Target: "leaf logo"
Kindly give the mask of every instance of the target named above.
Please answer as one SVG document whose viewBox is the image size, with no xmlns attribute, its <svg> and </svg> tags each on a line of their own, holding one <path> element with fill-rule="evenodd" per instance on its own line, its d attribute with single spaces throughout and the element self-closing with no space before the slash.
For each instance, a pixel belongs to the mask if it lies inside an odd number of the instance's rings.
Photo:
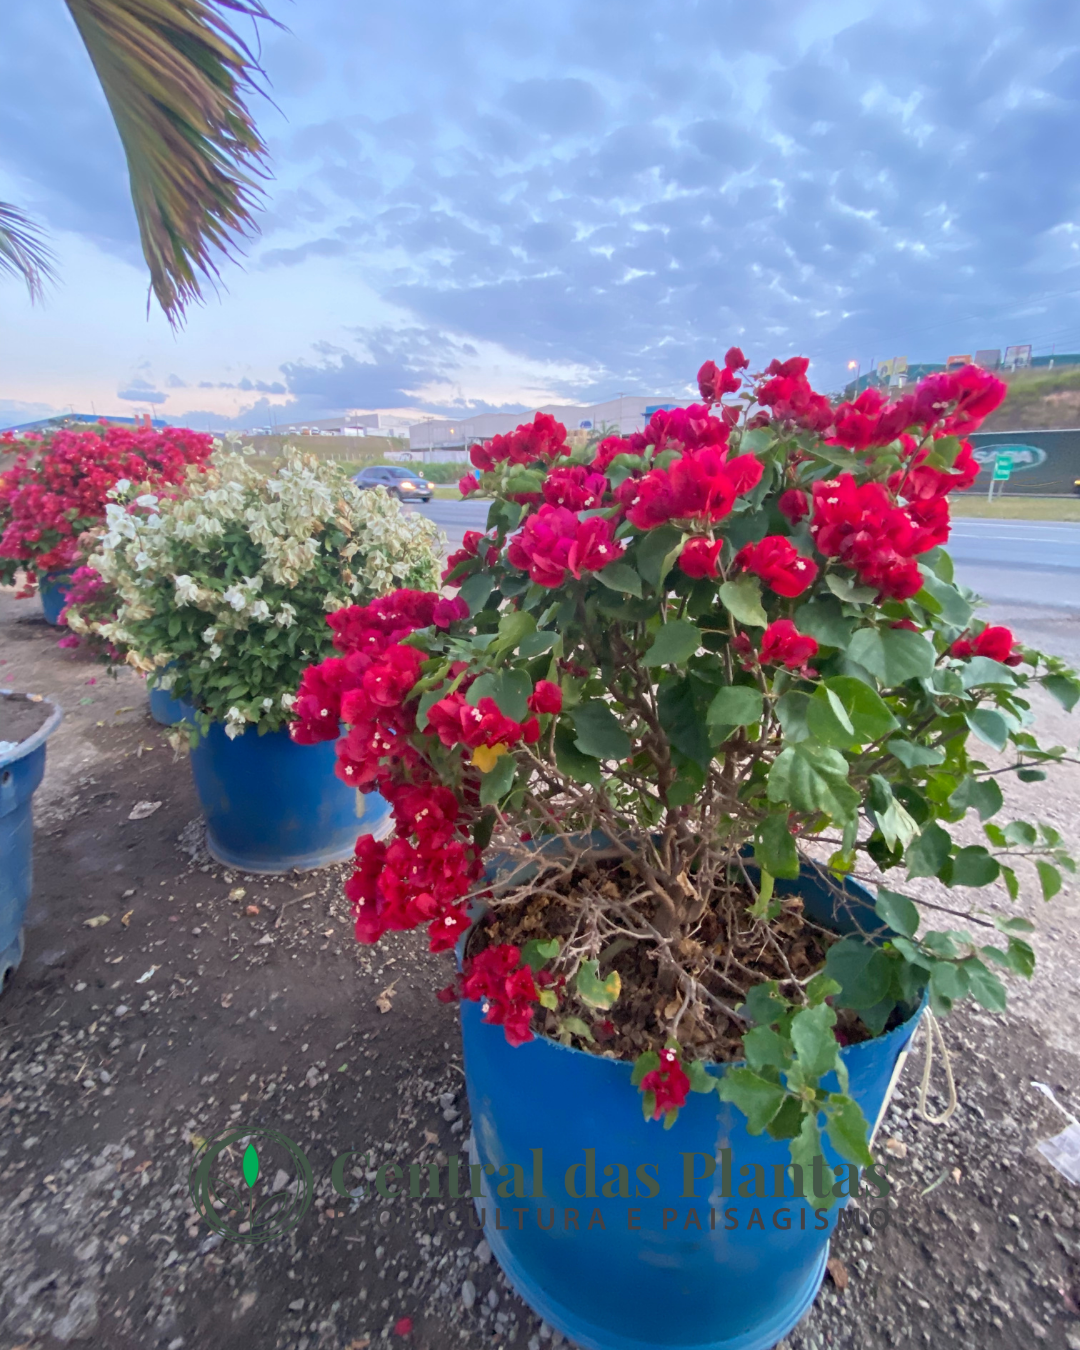
<svg viewBox="0 0 1080 1350">
<path fill-rule="evenodd" d="M 195 1208 L 212 1230 L 231 1240 L 246 1244 L 264 1243 L 282 1236 L 297 1226 L 313 1202 L 314 1180 L 309 1160 L 296 1143 L 278 1131 L 257 1127 L 234 1128 L 212 1139 L 199 1138 L 188 1184 Z M 291 1183 L 271 1189 L 262 1177 L 276 1172 L 294 1176 Z"/>
<path fill-rule="evenodd" d="M 243 1157 L 242 1168 L 242 1174 L 249 1188 L 253 1188 L 259 1175 L 259 1159 L 258 1154 L 253 1143 L 249 1143 Z"/>
</svg>

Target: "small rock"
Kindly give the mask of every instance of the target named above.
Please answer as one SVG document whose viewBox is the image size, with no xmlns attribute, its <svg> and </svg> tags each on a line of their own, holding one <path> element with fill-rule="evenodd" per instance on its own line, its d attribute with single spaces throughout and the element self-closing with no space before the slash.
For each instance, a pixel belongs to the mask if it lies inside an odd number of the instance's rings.
<svg viewBox="0 0 1080 1350">
<path fill-rule="evenodd" d="M 486 1300 L 490 1308 L 494 1310 L 498 1307 L 499 1297 L 495 1289 L 493 1288 L 488 1291 Z"/>
<path fill-rule="evenodd" d="M 890 1137 L 886 1139 L 884 1145 L 885 1151 L 895 1158 L 902 1159 L 907 1157 L 907 1145 L 899 1139 Z"/>
<path fill-rule="evenodd" d="M 1080 1331 L 1068 1330 L 1066 1333 L 1066 1343 L 1068 1350 L 1080 1350 Z"/>
<path fill-rule="evenodd" d="M 295 1312 L 302 1312 L 305 1305 L 303 1298 L 291 1301 L 288 1305 L 289 1310 Z"/>
<path fill-rule="evenodd" d="M 123 1017 L 129 1010 L 128 1005 L 120 1004 L 114 1009 L 114 1016 L 118 1018 Z"/>
<path fill-rule="evenodd" d="M 75 1293 L 66 1313 L 55 1321 L 51 1329 L 53 1337 L 64 1343 L 74 1340 L 87 1339 L 96 1328 L 99 1320 L 98 1302 L 97 1295 L 89 1288 L 82 1288 Z"/>
<path fill-rule="evenodd" d="M 99 1250 L 100 1245 L 99 1240 L 95 1237 L 91 1237 L 90 1239 L 74 1250 L 74 1254 L 77 1260 L 82 1261 L 89 1261 L 93 1259 Z"/>
<path fill-rule="evenodd" d="M 442 1115 L 443 1119 L 448 1122 L 456 1121 L 460 1113 L 452 1106 L 443 1110 Z"/>
<path fill-rule="evenodd" d="M 219 1233 L 215 1233 L 208 1236 L 201 1242 L 197 1250 L 197 1254 L 201 1256 L 205 1255 L 216 1249 L 223 1241 L 223 1235 Z"/>
<path fill-rule="evenodd" d="M 470 1310 L 474 1306 L 476 1299 L 476 1290 L 474 1284 L 469 1280 L 465 1280 L 461 1289 L 461 1297 L 463 1305 L 466 1310 Z"/>
<path fill-rule="evenodd" d="M 544 1321 L 542 1321 L 539 1330 L 539 1338 L 546 1341 L 552 1336 L 552 1328 Z"/>
<path fill-rule="evenodd" d="M 287 1186 L 290 1180 L 289 1176 L 284 1170 L 279 1168 L 275 1174 L 271 1188 L 271 1193 L 276 1194 Z"/>
<path fill-rule="evenodd" d="M 256 1291 L 249 1290 L 242 1293 L 238 1298 L 236 1307 L 233 1313 L 233 1320 L 237 1320 L 244 1315 L 253 1307 L 257 1300 L 258 1296 Z"/>
<path fill-rule="evenodd" d="M 451 1107 L 455 1104 L 456 1094 L 452 1092 L 448 1092 L 439 1095 L 438 1099 L 440 1107 L 446 1109 Z"/>
<path fill-rule="evenodd" d="M 490 1246 L 484 1238 L 477 1246 L 475 1250 L 476 1259 L 483 1265 L 489 1264 L 492 1257 L 492 1252 Z"/>
</svg>

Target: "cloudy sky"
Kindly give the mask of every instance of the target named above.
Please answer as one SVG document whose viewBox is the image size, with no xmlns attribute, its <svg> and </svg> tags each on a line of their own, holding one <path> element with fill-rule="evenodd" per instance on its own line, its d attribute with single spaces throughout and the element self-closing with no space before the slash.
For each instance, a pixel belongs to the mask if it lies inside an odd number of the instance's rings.
<svg viewBox="0 0 1080 1350">
<path fill-rule="evenodd" d="M 875 4 L 852 0 L 518 0 L 268 1 L 288 32 L 263 27 L 260 41 L 275 102 L 255 105 L 274 163 L 259 239 L 178 335 L 151 309 L 118 139 L 63 0 L 4 0 L 0 17 L 0 197 L 32 210 L 49 229 L 62 273 L 45 304 L 32 308 L 16 281 L 0 280 L 0 425 L 55 410 L 148 411 L 198 426 L 256 423 L 333 415 L 345 408 L 457 410 L 639 393 L 670 398 L 687 394 L 699 363 L 738 341 L 755 362 L 804 352 L 820 388 L 839 388 L 849 360 L 939 360 L 949 353 L 1030 341 L 1037 351 L 1080 349 L 1080 7 L 1072 0 L 964 0 Z"/>
</svg>

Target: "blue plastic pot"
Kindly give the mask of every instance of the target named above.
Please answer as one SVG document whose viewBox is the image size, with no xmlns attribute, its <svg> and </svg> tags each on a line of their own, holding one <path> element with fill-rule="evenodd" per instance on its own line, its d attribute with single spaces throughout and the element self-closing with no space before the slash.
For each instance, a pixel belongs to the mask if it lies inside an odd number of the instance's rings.
<svg viewBox="0 0 1080 1350">
<path fill-rule="evenodd" d="M 335 776 L 335 742 L 306 746 L 296 744 L 285 729 L 259 736 L 253 725 L 232 740 L 226 736 L 222 723 L 212 723 L 208 735 L 201 735 L 190 755 L 196 790 L 206 818 L 208 851 L 219 861 L 246 872 L 271 873 L 313 868 L 350 858 L 358 835 L 379 832 L 388 822 L 390 806 L 379 794 L 360 794 Z"/>
<path fill-rule="evenodd" d="M 551 1325 L 585 1350 L 767 1350 L 795 1326 L 812 1304 L 823 1277 L 838 1206 L 817 1217 L 814 1199 L 774 1199 L 775 1170 L 789 1164 L 788 1142 L 749 1134 L 742 1113 L 714 1097 L 691 1094 L 672 1129 L 643 1119 L 638 1090 L 631 1085 L 632 1066 L 538 1038 L 516 1049 L 507 1044 L 501 1027 L 484 1024 L 480 1004 L 467 1001 L 461 1008 L 466 1079 L 474 1133 L 474 1161 L 509 1169 L 487 1181 L 483 1201 L 485 1235 L 502 1269 L 521 1297 Z M 922 1009 L 894 1031 L 842 1050 L 853 1094 L 870 1123 L 878 1120 Z M 819 876 L 812 871 L 785 889 L 800 891 L 809 914 L 839 931 L 851 931 L 850 916 L 839 914 Z M 542 1149 L 543 1200 L 513 1198 L 514 1163 L 522 1165 L 525 1195 L 531 1198 L 535 1149 Z M 755 1185 L 753 1163 L 763 1166 L 765 1196 L 741 1197 L 738 1187 Z M 697 1177 L 692 1198 L 684 1195 L 684 1154 L 690 1154 Z M 863 888 L 848 886 L 849 899 L 859 908 L 871 899 Z M 595 1197 L 588 1194 L 589 1149 L 595 1150 Z M 638 1178 L 642 1166 L 660 1186 L 655 1198 Z M 627 1168 L 629 1199 L 618 1195 L 620 1163 Z M 725 1188 L 723 1149 L 730 1149 L 731 1185 Z M 567 1171 L 578 1164 L 572 1183 L 578 1196 L 567 1190 Z M 707 1159 L 717 1159 L 714 1176 L 704 1180 Z M 842 1162 L 827 1145 L 822 1151 L 830 1165 Z M 865 1205 L 878 1193 L 867 1181 Z M 867 928 L 881 928 L 871 909 Z M 805 1178 L 806 1194 L 812 1196 L 813 1177 Z M 884 1199 L 877 1202 L 884 1221 L 888 1213 Z"/>
<path fill-rule="evenodd" d="M 24 947 L 23 922 L 32 890 L 32 797 L 44 774 L 47 740 L 62 721 L 62 710 L 46 699 L 52 711 L 42 728 L 10 750 L 0 750 L 0 992 L 21 961 Z M 0 699 L 12 697 L 11 691 L 0 690 Z"/>
<path fill-rule="evenodd" d="M 153 720 L 162 725 L 167 726 L 179 724 L 191 716 L 192 709 L 190 705 L 173 697 L 170 689 L 161 688 L 155 681 L 155 677 L 151 674 L 147 680 L 147 684 L 150 712 Z"/>
<path fill-rule="evenodd" d="M 38 586 L 45 619 L 52 625 L 58 625 L 61 612 L 66 604 L 71 585 L 73 573 L 70 569 L 47 572 L 39 577 Z"/>
</svg>

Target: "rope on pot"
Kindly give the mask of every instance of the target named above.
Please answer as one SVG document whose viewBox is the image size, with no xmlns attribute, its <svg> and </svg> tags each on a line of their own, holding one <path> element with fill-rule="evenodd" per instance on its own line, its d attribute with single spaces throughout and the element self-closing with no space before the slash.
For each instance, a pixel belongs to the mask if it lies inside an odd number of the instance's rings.
<svg viewBox="0 0 1080 1350">
<path fill-rule="evenodd" d="M 918 1096 L 917 1108 L 921 1117 L 931 1125 L 944 1125 L 957 1109 L 958 1101 L 949 1052 L 945 1043 L 939 1022 L 928 1007 L 923 1015 L 926 1022 L 924 1066 Z M 934 1116 L 926 1109 L 934 1057 L 934 1045 L 935 1039 L 942 1058 L 945 1072 L 948 1096 L 948 1102 L 943 1112 Z"/>
</svg>

